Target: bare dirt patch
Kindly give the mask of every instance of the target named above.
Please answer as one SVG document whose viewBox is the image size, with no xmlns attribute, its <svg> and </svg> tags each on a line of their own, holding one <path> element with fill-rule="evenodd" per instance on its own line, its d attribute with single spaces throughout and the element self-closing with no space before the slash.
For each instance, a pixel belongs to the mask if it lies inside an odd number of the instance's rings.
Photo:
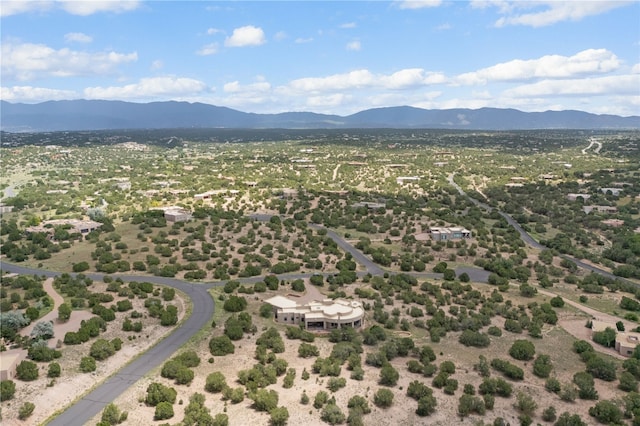
<svg viewBox="0 0 640 426">
<path fill-rule="evenodd" d="M 119 337 L 123 342 L 122 349 L 106 360 L 97 362 L 97 370 L 91 373 L 83 373 L 79 371 L 80 358 L 89 355 L 89 350 L 95 339 L 81 345 L 61 345 L 62 357 L 56 360 L 61 366 L 61 377 L 53 379 L 47 378 L 48 363 L 39 363 L 39 378 L 31 382 L 16 381 L 16 392 L 13 400 L 2 402 L 2 426 L 9 426 L 31 424 L 39 424 L 74 401 L 108 377 L 116 372 L 139 354 L 145 351 L 174 329 L 161 326 L 158 319 L 148 317 L 143 299 L 132 299 L 133 309 L 145 313 L 143 318 L 133 321 L 143 321 L 143 328 L 141 333 L 126 333 L 122 331 L 122 324 L 132 311 L 116 313 L 116 319 L 108 323 L 107 330 L 98 337 L 110 340 Z M 55 346 L 58 339 L 62 340 L 66 331 L 78 331 L 81 320 L 95 316 L 87 311 L 73 311 L 70 321 L 62 324 L 56 323 L 54 329 L 56 334 L 49 344 Z M 18 409 L 26 400 L 35 404 L 35 410 L 26 423 L 18 419 Z M 185 296 L 176 291 L 176 297 L 171 303 L 177 306 L 179 320 L 183 319 L 186 309 Z M 106 284 L 95 282 L 91 291 L 98 292 L 106 291 Z M 125 299 L 116 297 L 113 303 Z"/>
</svg>

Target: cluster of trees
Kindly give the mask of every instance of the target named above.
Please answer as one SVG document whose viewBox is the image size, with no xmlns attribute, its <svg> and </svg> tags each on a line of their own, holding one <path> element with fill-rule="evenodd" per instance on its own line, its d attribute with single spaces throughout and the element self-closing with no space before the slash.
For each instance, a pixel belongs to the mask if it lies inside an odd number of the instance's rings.
<svg viewBox="0 0 640 426">
<path fill-rule="evenodd" d="M 195 374 L 192 368 L 197 367 L 200 363 L 200 359 L 195 351 L 186 351 L 164 363 L 160 373 L 162 377 L 175 380 L 175 384 L 189 384 L 193 381 Z"/>
</svg>

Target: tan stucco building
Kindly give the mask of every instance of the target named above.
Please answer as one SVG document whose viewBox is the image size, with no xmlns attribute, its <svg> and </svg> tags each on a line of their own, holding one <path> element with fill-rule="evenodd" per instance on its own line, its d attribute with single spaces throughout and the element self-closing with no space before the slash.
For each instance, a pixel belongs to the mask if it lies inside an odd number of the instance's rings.
<svg viewBox="0 0 640 426">
<path fill-rule="evenodd" d="M 274 317 L 277 323 L 293 325 L 303 325 L 305 329 L 312 330 L 328 330 L 337 328 L 348 327 L 359 328 L 363 325 L 364 310 L 360 301 L 338 299 L 334 300 L 330 299 L 325 299 L 321 301 L 314 301 L 304 304 L 299 304 L 295 301 L 283 296 L 275 296 L 265 301 L 273 307 Z"/>
</svg>

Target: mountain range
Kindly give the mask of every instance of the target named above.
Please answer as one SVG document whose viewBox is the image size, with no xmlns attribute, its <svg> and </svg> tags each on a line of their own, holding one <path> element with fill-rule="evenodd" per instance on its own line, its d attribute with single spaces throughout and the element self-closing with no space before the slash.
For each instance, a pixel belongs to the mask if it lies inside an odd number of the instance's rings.
<svg viewBox="0 0 640 426">
<path fill-rule="evenodd" d="M 71 131 L 94 130 L 185 128 L 286 128 L 290 129 L 367 128 L 421 128 L 489 130 L 578 129 L 640 129 L 640 116 L 599 115 L 575 110 L 534 112 L 495 108 L 434 110 L 403 106 L 368 109 L 348 116 L 331 115 L 308 112 L 289 112 L 274 114 L 247 113 L 225 107 L 204 104 L 172 101 L 143 103 L 97 100 L 67 100 L 63 101 L 51 101 L 35 104 L 11 103 L 0 100 L 0 131 L 16 132 Z"/>
</svg>

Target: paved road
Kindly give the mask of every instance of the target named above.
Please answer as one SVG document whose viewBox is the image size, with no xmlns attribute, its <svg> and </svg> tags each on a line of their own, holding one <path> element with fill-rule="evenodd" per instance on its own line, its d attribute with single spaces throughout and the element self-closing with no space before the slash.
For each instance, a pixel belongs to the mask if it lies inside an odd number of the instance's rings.
<svg viewBox="0 0 640 426">
<path fill-rule="evenodd" d="M 207 291 L 214 286 L 222 286 L 226 282 L 208 283 L 193 283 L 165 277 L 118 274 L 112 274 L 113 278 L 120 278 L 124 281 L 146 281 L 175 288 L 190 296 L 193 308 L 192 314 L 168 336 L 134 360 L 67 409 L 48 424 L 52 426 L 68 426 L 83 425 L 124 392 L 139 379 L 168 359 L 197 332 L 210 322 L 216 305 Z M 335 232 L 319 225 L 309 224 L 312 229 L 325 229 L 328 236 L 334 240 L 338 246 L 352 255 L 355 261 L 365 267 L 365 272 L 358 272 L 359 277 L 366 274 L 375 275 L 382 275 L 386 272 Z M 54 277 L 61 273 L 25 267 L 0 261 L 0 269 L 7 272 Z M 467 272 L 474 282 L 487 282 L 488 272 L 478 268 L 462 267 L 456 270 L 457 273 Z M 280 279 L 294 280 L 300 278 L 308 278 L 317 273 L 295 273 L 279 275 Z M 430 273 L 410 273 L 418 278 L 442 278 L 442 274 Z M 243 283 L 253 283 L 262 280 L 264 276 L 236 279 Z M 92 273 L 83 274 L 93 280 L 102 281 L 104 274 Z M 272 216 L 269 215 L 253 215 L 254 219 L 266 221 Z M 333 273 L 322 273 L 325 277 Z"/>
<path fill-rule="evenodd" d="M 596 273 L 605 277 L 638 287 L 640 287 L 638 283 L 617 276 L 607 271 L 596 266 L 591 265 L 571 256 L 563 254 L 559 257 L 572 261 L 579 267 L 589 271 Z M 520 226 L 520 224 L 507 214 L 499 210 L 495 209 L 500 215 L 506 219 L 508 223 L 516 229 L 525 243 L 533 248 L 541 250 L 548 248 L 538 242 Z M 447 178 L 448 182 L 462 195 L 465 196 L 473 203 L 477 206 L 486 210 L 493 210 L 492 207 L 475 199 L 470 196 L 458 185 L 454 181 L 454 174 L 452 173 Z"/>
<path fill-rule="evenodd" d="M 112 275 L 121 278 L 125 281 L 147 281 L 173 287 L 187 294 L 191 299 L 193 308 L 190 316 L 168 336 L 153 347 L 140 355 L 134 360 L 67 409 L 48 424 L 52 426 L 68 426 L 83 425 L 143 376 L 169 358 L 197 332 L 210 322 L 214 311 L 215 303 L 207 291 L 213 284 L 194 284 L 169 278 L 151 276 L 119 275 Z M 0 268 L 4 271 L 25 274 L 45 275 L 50 277 L 60 275 L 54 272 L 22 267 L 17 265 L 0 262 Z M 84 274 L 95 280 L 101 280 L 104 276 L 100 274 Z"/>
</svg>

